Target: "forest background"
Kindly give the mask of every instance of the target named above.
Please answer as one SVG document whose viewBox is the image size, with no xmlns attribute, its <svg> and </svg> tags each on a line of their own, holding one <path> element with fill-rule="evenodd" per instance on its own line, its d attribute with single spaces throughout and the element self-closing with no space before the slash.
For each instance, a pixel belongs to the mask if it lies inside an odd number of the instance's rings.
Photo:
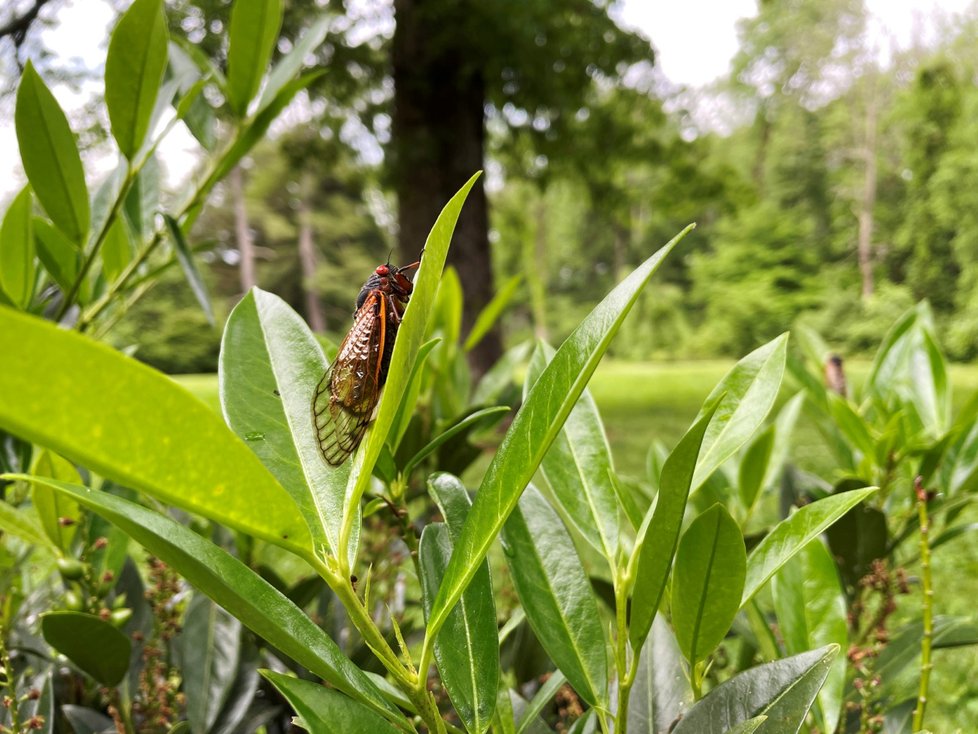
<svg viewBox="0 0 978 734">
<path fill-rule="evenodd" d="M 218 325 L 243 292 L 256 283 L 283 296 L 318 331 L 340 336 L 349 326 L 355 288 L 392 250 L 395 263 L 412 259 L 441 204 L 475 169 L 486 168 L 485 182 L 462 217 L 453 256 L 466 292 L 466 328 L 493 293 L 509 285 L 509 315 L 471 358 L 484 367 L 498 358 L 502 345 L 536 335 L 559 341 L 613 283 L 675 231 L 693 220 L 698 227 L 662 275 L 664 284 L 641 302 L 612 355 L 633 360 L 702 358 L 743 354 L 800 321 L 818 329 L 846 356 L 868 353 L 899 314 L 919 299 L 930 300 L 949 357 L 967 362 L 978 356 L 978 94 L 978 8 L 919 16 L 909 44 L 881 34 L 861 0 L 764 2 L 737 26 L 739 45 L 727 75 L 703 87 L 671 84 L 655 64 L 655 39 L 619 25 L 620 7 L 586 0 L 479 3 L 442 0 L 399 0 L 394 3 L 288 3 L 279 54 L 326 8 L 331 16 L 315 59 L 328 70 L 293 106 L 219 191 L 198 222 L 191 245 L 202 254 Z M 170 372 L 215 372 L 221 331 L 210 325 L 181 274 L 174 270 L 112 330 L 117 346 L 135 348 L 135 356 Z M 68 6 L 60 0 L 19 0 L 2 10 L 0 52 L 4 110 L 10 111 L 17 67 L 30 56 L 69 98 L 82 99 L 102 73 L 60 54 L 44 40 Z M 219 69 L 230 3 L 219 0 L 169 1 L 168 16 Z M 74 113 L 87 160 L 97 162 L 109 128 L 93 103 Z M 177 189 L 187 163 L 160 156 L 160 187 Z M 201 121 L 193 145 L 214 146 L 226 120 Z"/>
</svg>

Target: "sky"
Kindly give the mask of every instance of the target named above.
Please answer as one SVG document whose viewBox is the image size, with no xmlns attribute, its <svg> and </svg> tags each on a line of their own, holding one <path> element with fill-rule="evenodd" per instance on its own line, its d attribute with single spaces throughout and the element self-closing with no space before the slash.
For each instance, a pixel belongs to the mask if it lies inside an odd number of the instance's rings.
<svg viewBox="0 0 978 734">
<path fill-rule="evenodd" d="M 673 83 L 691 86 L 704 85 L 725 74 L 737 49 L 736 22 L 756 13 L 756 0 L 623 0 L 616 12 L 619 22 L 641 31 L 651 39 L 656 49 L 656 62 L 661 72 Z M 81 63 L 96 69 L 104 63 L 108 31 L 115 17 L 106 0 L 70 0 L 58 13 L 60 25 L 45 31 L 47 46 L 55 49 L 66 58 L 75 58 Z M 972 0 L 866 0 L 872 16 L 871 30 L 884 54 L 892 43 L 905 48 L 917 34 L 927 38 L 930 27 L 928 20 L 938 13 L 962 12 Z M 0 119 L 0 200 L 21 186 L 24 179 L 11 114 L 8 108 Z M 195 145 L 189 135 L 179 125 L 161 148 L 163 160 L 168 162 L 168 183 L 175 184 L 192 165 Z M 52 90 L 67 112 L 78 108 L 100 89 L 96 82 L 77 93 L 58 85 Z M 115 163 L 102 157 L 85 160 L 86 169 L 99 173 L 108 170 Z"/>
</svg>

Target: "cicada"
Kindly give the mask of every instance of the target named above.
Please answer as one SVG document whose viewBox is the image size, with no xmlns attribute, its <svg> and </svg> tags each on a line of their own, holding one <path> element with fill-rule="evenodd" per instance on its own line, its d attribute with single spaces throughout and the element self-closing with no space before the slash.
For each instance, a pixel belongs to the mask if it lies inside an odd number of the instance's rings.
<svg viewBox="0 0 978 734">
<path fill-rule="evenodd" d="M 372 418 L 386 380 L 398 328 L 414 286 L 407 274 L 419 268 L 419 261 L 400 267 L 393 267 L 388 263 L 377 267 L 362 287 L 357 298 L 353 326 L 340 345 L 336 357 L 317 386 L 312 403 L 313 416 L 321 454 L 330 465 L 337 466 L 343 463 L 358 447 Z"/>
</svg>

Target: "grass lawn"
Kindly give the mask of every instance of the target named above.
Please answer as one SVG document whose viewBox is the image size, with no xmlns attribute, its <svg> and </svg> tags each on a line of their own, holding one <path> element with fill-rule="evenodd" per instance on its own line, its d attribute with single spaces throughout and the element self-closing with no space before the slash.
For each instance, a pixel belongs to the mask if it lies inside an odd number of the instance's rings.
<svg viewBox="0 0 978 734">
<path fill-rule="evenodd" d="M 644 473 L 647 452 L 653 441 L 660 440 L 671 449 L 689 426 L 707 395 L 732 365 L 732 361 L 656 363 L 603 362 L 589 385 L 601 412 L 619 471 L 636 476 Z M 978 732 L 978 655 L 974 646 L 935 651 L 927 725 L 932 732 Z M 972 534 L 939 549 L 934 556 L 936 614 L 975 616 L 975 600 L 978 596 L 978 537 Z M 804 468 L 831 479 L 834 470 L 817 432 L 801 418 L 792 443 L 792 461 Z M 216 375 L 185 375 L 174 378 L 219 413 L 218 387 Z M 960 407 L 978 388 L 978 366 L 955 365 L 951 369 L 955 407 Z M 846 366 L 851 386 L 861 385 L 869 369 L 869 362 L 855 362 Z M 898 617 L 911 618 L 920 606 L 916 594 L 901 598 Z M 978 508 L 973 507 L 958 522 L 978 522 Z M 786 390 L 779 400 L 785 401 L 792 394 Z M 912 576 L 918 569 L 909 568 Z"/>
</svg>

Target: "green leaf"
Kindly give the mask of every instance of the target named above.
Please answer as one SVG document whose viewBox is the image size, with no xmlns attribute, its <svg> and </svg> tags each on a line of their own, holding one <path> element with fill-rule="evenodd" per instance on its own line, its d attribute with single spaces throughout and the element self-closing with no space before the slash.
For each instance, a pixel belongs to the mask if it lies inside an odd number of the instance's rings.
<svg viewBox="0 0 978 734">
<path fill-rule="evenodd" d="M 435 634 L 475 573 L 495 538 L 556 437 L 640 292 L 665 258 L 692 227 L 688 227 L 623 281 L 596 307 L 561 347 L 530 393 L 514 420 L 486 473 L 432 609 L 427 635 Z"/>
<path fill-rule="evenodd" d="M 870 432 L 870 428 L 865 419 L 856 412 L 848 400 L 834 393 L 828 393 L 828 400 L 829 411 L 836 425 L 848 442 L 866 457 L 873 458 L 876 451 L 876 442 Z"/>
<path fill-rule="evenodd" d="M 425 364 L 432 351 L 438 344 L 440 340 L 436 338 L 425 342 L 420 348 L 414 363 L 408 382 L 408 386 L 403 395 L 394 418 L 392 427 L 389 436 L 388 444 L 396 448 L 400 443 L 409 426 L 411 419 L 414 415 L 417 402 L 420 393 Z"/>
<path fill-rule="evenodd" d="M 0 366 L 0 429 L 50 448 L 66 458 L 120 484 L 142 491 L 163 501 L 303 554 L 312 547 L 309 532 L 294 502 L 257 459 L 212 410 L 166 376 L 81 335 L 60 329 L 48 322 L 0 307 L 0 330 L 10 345 Z"/>
<path fill-rule="evenodd" d="M 63 291 L 68 292 L 76 278 L 80 265 L 80 253 L 72 243 L 56 228 L 49 222 L 41 218 L 34 218 L 33 225 L 38 256 L 45 269 Z"/>
<path fill-rule="evenodd" d="M 887 555 L 888 537 L 887 518 L 882 510 L 864 505 L 857 505 L 848 511 L 826 530 L 826 534 L 831 552 L 846 584 L 855 588 L 861 578 L 870 572 L 872 562 Z"/>
<path fill-rule="evenodd" d="M 135 178 L 126 197 L 124 204 L 125 215 L 137 240 L 147 242 L 153 237 L 156 229 L 156 214 L 160 206 L 160 168 L 158 160 L 155 155 L 149 157 Z"/>
<path fill-rule="evenodd" d="M 117 216 L 107 232 L 100 251 L 103 264 L 103 271 L 107 280 L 114 281 L 132 259 L 133 249 L 128 225 L 124 216 Z"/>
<path fill-rule="evenodd" d="M 463 350 L 467 352 L 472 350 L 494 326 L 511 302 L 523 280 L 523 274 L 516 274 L 507 279 L 505 283 L 500 287 L 490 301 L 479 313 L 464 343 Z"/>
<path fill-rule="evenodd" d="M 228 319 L 223 337 L 219 365 L 220 392 L 222 408 L 228 424 L 250 447 L 291 496 L 312 532 L 314 548 L 325 544 L 331 554 L 336 555 L 349 465 L 333 468 L 327 465 L 320 454 L 311 412 L 312 396 L 328 365 L 316 339 L 302 318 L 281 299 L 273 294 L 254 288 L 235 307 Z"/>
<path fill-rule="evenodd" d="M 614 472 L 611 451 L 597 407 L 589 392 L 585 389 L 543 459 L 541 469 L 554 497 L 574 526 L 588 542 L 613 565 L 616 556 L 619 540 L 619 523 L 618 500 L 610 477 Z M 541 341 L 535 350 L 526 375 L 524 394 L 528 394 L 554 356 L 554 349 Z"/>
<path fill-rule="evenodd" d="M 725 734 L 729 729 L 762 715 L 768 718 L 755 732 L 766 734 L 793 734 L 799 730 L 839 650 L 838 646 L 831 645 L 750 669 L 721 684 L 690 709 L 675 728 L 672 734 Z"/>
<path fill-rule="evenodd" d="M 352 514 L 359 511 L 360 500 L 369 483 L 373 468 L 387 439 L 400 404 L 400 397 L 408 389 L 412 370 L 420 351 L 455 225 L 466 197 L 481 173 L 474 174 L 443 208 L 427 239 L 421 264 L 414 279 L 414 286 L 410 302 L 405 311 L 394 346 L 387 381 L 377 409 L 376 418 L 368 432 L 362 446 L 355 456 L 347 487 L 344 508 L 344 523 L 352 525 Z"/>
<path fill-rule="evenodd" d="M 131 644 L 129 638 L 110 623 L 90 614 L 66 611 L 44 613 L 41 618 L 41 630 L 46 641 L 53 647 L 72 661 L 77 667 L 103 685 L 115 686 L 121 682 L 129 667 Z"/>
<path fill-rule="evenodd" d="M 80 706 L 68 704 L 63 704 L 61 710 L 75 734 L 112 734 L 117 731 L 112 720 L 97 711 Z"/>
<path fill-rule="evenodd" d="M 77 528 L 77 524 L 81 519 L 80 510 L 76 503 L 43 485 L 34 485 L 32 499 L 43 529 L 52 543 L 64 553 L 68 552 Z M 37 456 L 32 471 L 33 475 L 50 477 L 70 483 L 81 484 L 82 480 L 74 466 L 70 462 L 43 448 Z M 72 520 L 71 524 L 62 524 L 61 518 Z"/>
<path fill-rule="evenodd" d="M 657 615 L 651 626 L 651 632 L 642 648 L 629 702 L 627 719 L 629 732 L 636 734 L 666 732 L 678 721 L 693 702 L 693 695 L 680 649 L 672 630 L 661 615 Z"/>
<path fill-rule="evenodd" d="M 467 731 L 482 734 L 490 725 L 496 702 L 496 693 L 499 681 L 499 653 L 495 609 L 487 564 L 466 592 L 435 639 L 434 652 L 441 678 L 452 702 Z M 449 528 L 440 522 L 426 525 L 421 537 L 419 555 L 423 601 L 426 614 L 435 595 L 452 552 Z"/>
<path fill-rule="evenodd" d="M 730 729 L 725 734 L 751 734 L 757 731 L 763 723 L 767 720 L 767 716 L 762 715 L 757 717 L 744 721 Z"/>
<path fill-rule="evenodd" d="M 342 691 L 362 702 L 390 720 L 409 728 L 402 715 L 388 703 L 373 683 L 340 650 L 334 641 L 300 609 L 260 576 L 224 550 L 168 517 L 113 495 L 44 478 L 9 475 L 9 477 L 45 484 L 74 498 L 77 502 L 104 517 L 120 528 L 154 555 L 175 569 L 192 585 L 237 618 L 246 626 L 277 649 Z"/>
<path fill-rule="evenodd" d="M 604 708 L 608 706 L 606 639 L 596 600 L 572 540 L 559 516 L 532 484 L 525 492 L 507 521 L 502 535 L 503 545 L 516 591 L 532 628 L 543 648 L 582 698 L 593 706 Z"/>
<path fill-rule="evenodd" d="M 56 552 L 56 547 L 47 536 L 39 522 L 24 509 L 15 508 L 7 502 L 0 500 L 0 530 L 20 539 L 35 548 L 43 548 L 52 552 Z"/>
<path fill-rule="evenodd" d="M 775 440 L 775 429 L 773 424 L 755 437 L 742 456 L 738 470 L 738 478 L 737 487 L 741 503 L 745 509 L 750 510 L 754 505 L 761 490 L 771 462 Z"/>
<path fill-rule="evenodd" d="M 258 109 L 261 110 L 271 103 L 279 92 L 299 71 L 303 66 L 307 57 L 316 51 L 326 38 L 331 20 L 325 13 L 320 19 L 313 23 L 289 52 L 278 61 L 270 72 L 259 102 Z"/>
<path fill-rule="evenodd" d="M 692 484 L 692 492 L 698 488 L 753 435 L 763 422 L 773 406 L 781 385 L 785 366 L 788 335 L 784 334 L 756 350 L 740 360 L 712 391 L 705 404 L 725 393 L 705 434 Z"/>
<path fill-rule="evenodd" d="M 639 650 L 649 632 L 664 592 L 680 535 L 684 514 L 703 437 L 719 404 L 715 398 L 684 436 L 665 462 L 660 475 L 660 485 L 656 503 L 648 511 L 637 536 L 630 565 L 635 571 L 630 573 L 632 593 L 631 617 L 629 623 L 629 636 L 633 649 Z"/>
<path fill-rule="evenodd" d="M 746 570 L 746 552 L 743 537 L 737 524 L 722 505 L 716 504 L 695 519 L 683 535 L 678 547 L 673 574 L 671 601 L 672 618 L 679 646 L 692 665 L 707 658 L 726 635 L 739 608 Z"/>
<path fill-rule="evenodd" d="M 111 35 L 105 66 L 105 100 L 113 134 L 123 155 L 131 161 L 145 139 L 167 62 L 168 31 L 162 0 L 135 0 L 122 16 Z"/>
<path fill-rule="evenodd" d="M 747 563 L 747 574 L 741 604 L 745 605 L 769 579 L 791 558 L 853 507 L 876 491 L 875 486 L 828 497 L 803 507 L 786 519 L 782 521 L 752 550 Z"/>
<path fill-rule="evenodd" d="M 229 105 L 233 113 L 240 118 L 245 117 L 250 102 L 257 92 L 274 48 L 282 21 L 282 0 L 238 0 L 232 7 L 229 35 L 227 86 L 226 90 Z"/>
<path fill-rule="evenodd" d="M 454 437 L 467 431 L 477 424 L 488 418 L 494 418 L 498 420 L 501 415 L 510 412 L 509 406 L 496 406 L 476 411 L 466 416 L 439 434 L 413 456 L 407 463 L 403 471 L 404 476 L 409 476 L 418 465 L 425 459 Z"/>
<path fill-rule="evenodd" d="M 55 224 L 75 246 L 80 246 L 88 234 L 90 221 L 89 199 L 81 161 L 74 137 L 64 112 L 29 60 L 19 84 L 16 98 L 15 123 L 21 158 L 30 184 L 45 211 Z"/>
<path fill-rule="evenodd" d="M 269 670 L 261 670 L 261 674 L 273 684 L 298 714 L 300 726 L 313 734 L 325 734 L 329 732 L 342 732 L 346 734 L 397 734 L 400 730 L 361 704 L 336 691 L 306 680 L 302 680 Z"/>
<path fill-rule="evenodd" d="M 205 596 L 197 594 L 193 597 L 187 609 L 178 643 L 186 704 L 187 717 L 194 734 L 205 734 L 211 729 L 230 693 L 237 675 L 242 653 L 240 622 Z"/>
<path fill-rule="evenodd" d="M 206 285 L 193 260 L 192 253 L 179 223 L 170 214 L 164 214 L 164 219 L 174 245 L 177 258 L 194 295 L 201 306 L 209 324 L 214 325 L 214 315 Z"/>
<path fill-rule="evenodd" d="M 537 691 L 530 702 L 519 714 L 519 719 L 515 734 L 523 734 L 530 731 L 533 726 L 538 722 L 538 717 L 557 692 L 566 682 L 566 677 L 559 671 L 554 671 L 549 676 L 544 684 Z"/>
<path fill-rule="evenodd" d="M 846 602 L 833 558 L 826 547 L 819 539 L 815 539 L 777 573 L 772 580 L 772 588 L 780 635 L 784 641 L 786 653 L 795 654 L 833 643 L 843 650 L 848 649 L 847 610 Z M 839 655 L 833 662 L 818 696 L 818 708 L 821 731 L 835 732 L 842 713 L 846 672 L 846 658 Z"/>
<path fill-rule="evenodd" d="M 30 304 L 35 282 L 35 249 L 32 212 L 33 200 L 30 186 L 25 186 L 10 204 L 0 227 L 0 287 L 19 308 L 24 309 Z"/>
</svg>

